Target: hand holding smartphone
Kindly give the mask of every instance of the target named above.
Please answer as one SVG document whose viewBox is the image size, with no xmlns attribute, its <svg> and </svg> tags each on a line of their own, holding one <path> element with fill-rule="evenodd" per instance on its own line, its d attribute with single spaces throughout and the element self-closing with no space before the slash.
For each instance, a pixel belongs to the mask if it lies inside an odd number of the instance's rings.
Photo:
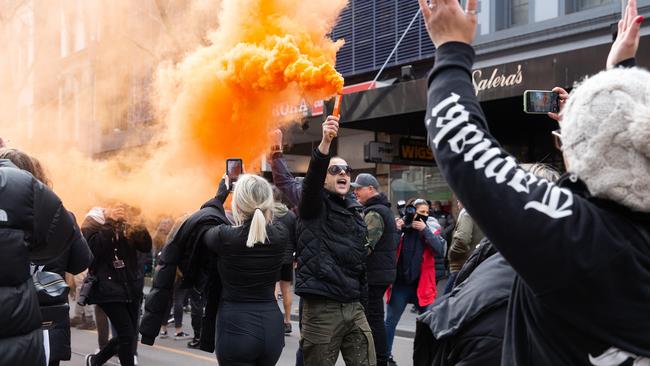
<svg viewBox="0 0 650 366">
<path fill-rule="evenodd" d="M 243 163 L 242 159 L 236 158 L 231 159 L 226 159 L 226 173 L 228 180 L 229 189 L 232 190 L 236 182 L 241 174 L 243 174 Z"/>
<path fill-rule="evenodd" d="M 560 109 L 560 101 L 559 94 L 553 91 L 533 90 L 526 90 L 524 93 L 524 112 L 530 114 L 540 114 L 559 113 Z"/>
</svg>

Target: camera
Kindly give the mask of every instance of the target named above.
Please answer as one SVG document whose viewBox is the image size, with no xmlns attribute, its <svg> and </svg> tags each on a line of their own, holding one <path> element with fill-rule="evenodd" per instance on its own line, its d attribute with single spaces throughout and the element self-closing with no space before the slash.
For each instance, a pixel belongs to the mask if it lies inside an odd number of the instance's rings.
<svg viewBox="0 0 650 366">
<path fill-rule="evenodd" d="M 417 216 L 415 207 L 411 205 L 404 207 L 404 216 L 403 214 L 404 228 L 406 229 L 411 228 L 413 222 L 416 216 Z"/>
<path fill-rule="evenodd" d="M 94 275 L 88 273 L 82 284 L 82 285 L 79 291 L 79 298 L 77 302 L 78 305 L 83 306 L 87 305 L 87 300 L 97 279 Z"/>
</svg>

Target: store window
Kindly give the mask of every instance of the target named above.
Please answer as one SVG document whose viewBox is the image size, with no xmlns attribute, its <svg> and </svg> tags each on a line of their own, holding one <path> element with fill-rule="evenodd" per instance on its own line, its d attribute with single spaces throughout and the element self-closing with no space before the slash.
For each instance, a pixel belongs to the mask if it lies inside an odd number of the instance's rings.
<svg viewBox="0 0 650 366">
<path fill-rule="evenodd" d="M 448 205 L 452 197 L 451 191 L 438 168 L 434 166 L 430 167 L 399 165 L 393 165 L 390 165 L 390 177 L 389 181 L 390 189 L 390 197 L 393 207 L 397 207 L 398 201 L 402 200 L 407 201 L 412 198 L 421 198 L 429 200 L 436 200 L 443 201 L 443 204 Z"/>
<path fill-rule="evenodd" d="M 490 33 L 491 29 L 490 15 L 491 3 L 492 0 L 480 0 L 478 3 L 478 35 L 484 35 Z"/>
<path fill-rule="evenodd" d="M 511 26 L 522 25 L 528 23 L 529 13 L 529 0 L 512 0 L 511 5 L 511 13 L 510 22 Z"/>
<path fill-rule="evenodd" d="M 611 4 L 614 0 L 566 0 L 566 14 L 570 13 L 586 10 L 604 5 Z"/>
<path fill-rule="evenodd" d="M 496 30 L 501 30 L 521 25 L 524 25 L 529 23 L 530 14 L 529 7 L 530 0 L 505 0 L 505 1 L 496 1 L 495 26 Z"/>
</svg>

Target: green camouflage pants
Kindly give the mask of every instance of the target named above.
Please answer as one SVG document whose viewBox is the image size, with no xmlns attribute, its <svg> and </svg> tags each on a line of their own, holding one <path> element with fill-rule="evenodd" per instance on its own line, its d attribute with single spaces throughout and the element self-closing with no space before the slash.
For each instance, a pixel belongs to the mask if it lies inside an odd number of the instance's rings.
<svg viewBox="0 0 650 366">
<path fill-rule="evenodd" d="M 304 299 L 303 302 L 301 341 L 305 366 L 335 366 L 340 350 L 347 366 L 376 366 L 376 358 L 371 329 L 366 319 L 362 305 L 358 302 L 352 303 L 340 303 L 332 300 L 322 299 Z"/>
</svg>

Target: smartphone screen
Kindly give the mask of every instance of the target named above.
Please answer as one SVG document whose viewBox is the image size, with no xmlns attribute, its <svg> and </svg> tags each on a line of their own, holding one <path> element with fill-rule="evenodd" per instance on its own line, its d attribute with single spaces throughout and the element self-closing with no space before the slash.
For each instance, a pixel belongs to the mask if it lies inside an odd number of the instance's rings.
<svg viewBox="0 0 650 366">
<path fill-rule="evenodd" d="M 527 90 L 524 94 L 524 112 L 531 114 L 545 114 L 549 112 L 558 113 L 559 111 L 559 94 L 551 91 L 531 90 Z"/>
<path fill-rule="evenodd" d="M 232 187 L 232 184 L 236 182 L 241 174 L 243 173 L 243 163 L 242 159 L 226 159 L 226 172 Z"/>
</svg>

